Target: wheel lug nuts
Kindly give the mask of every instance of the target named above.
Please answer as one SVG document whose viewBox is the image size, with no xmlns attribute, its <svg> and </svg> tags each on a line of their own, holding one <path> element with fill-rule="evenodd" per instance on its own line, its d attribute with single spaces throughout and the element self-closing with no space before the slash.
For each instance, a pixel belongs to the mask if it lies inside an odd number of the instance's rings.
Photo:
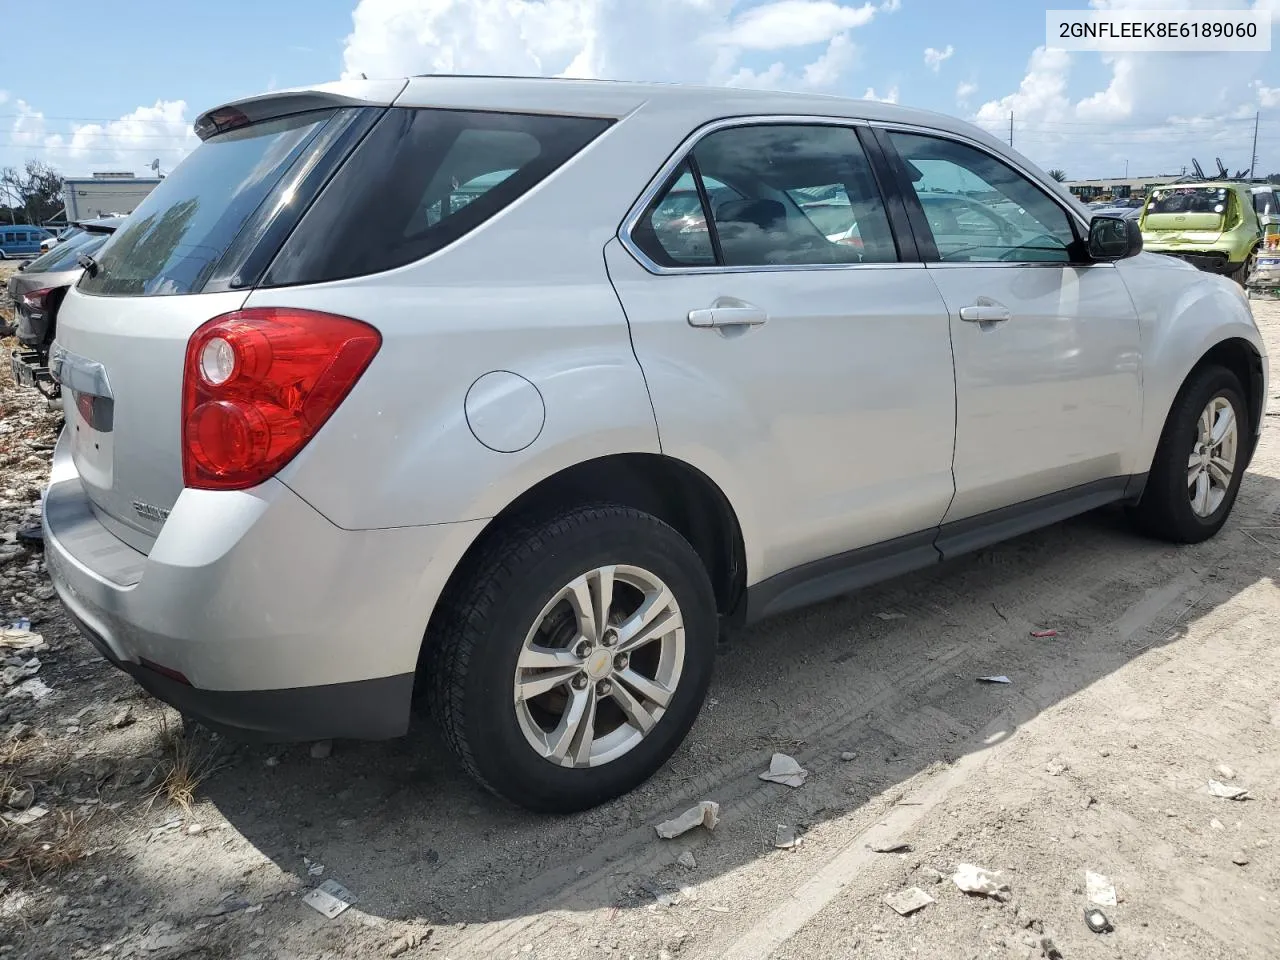
<svg viewBox="0 0 1280 960">
<path fill-rule="evenodd" d="M 576 689 L 581 690 L 586 688 L 588 684 L 588 679 L 585 674 L 577 674 L 572 681 L 572 686 Z"/>
<path fill-rule="evenodd" d="M 610 694 L 612 690 L 612 685 L 610 681 L 606 680 L 602 680 L 597 685 L 597 693 L 602 696 L 606 696 Z"/>
<path fill-rule="evenodd" d="M 617 644 L 619 640 L 619 636 L 616 630 L 610 628 L 605 631 L 602 638 L 602 641 L 605 646 L 613 646 Z"/>
<path fill-rule="evenodd" d="M 583 640 L 575 647 L 574 651 L 575 655 L 581 659 L 585 659 L 592 651 L 592 646 L 590 642 Z"/>
<path fill-rule="evenodd" d="M 628 658 L 626 654 L 618 654 L 614 659 L 614 665 L 616 670 L 623 670 L 627 668 L 628 664 Z"/>
</svg>

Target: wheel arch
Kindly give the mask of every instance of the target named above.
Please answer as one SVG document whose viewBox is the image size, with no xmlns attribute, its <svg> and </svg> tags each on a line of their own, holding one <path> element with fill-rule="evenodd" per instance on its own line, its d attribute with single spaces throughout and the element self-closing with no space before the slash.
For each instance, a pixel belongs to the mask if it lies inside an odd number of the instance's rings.
<svg viewBox="0 0 1280 960">
<path fill-rule="evenodd" d="M 742 527 L 735 509 L 721 488 L 702 471 L 680 459 L 654 453 L 621 453 L 598 457 L 569 466 L 535 483 L 494 516 L 468 547 L 444 586 L 442 599 L 474 573 L 474 561 L 490 540 L 514 524 L 532 524 L 570 506 L 599 503 L 631 507 L 653 515 L 678 531 L 693 547 L 708 570 L 722 622 L 739 623 L 744 615 L 747 577 L 747 557 Z M 437 601 L 432 619 L 445 604 Z M 429 624 L 426 643 L 430 643 L 431 629 Z"/>
<path fill-rule="evenodd" d="M 1183 379 L 1179 394 L 1194 376 L 1208 366 L 1215 365 L 1224 367 L 1236 375 L 1244 389 L 1250 417 L 1250 441 L 1251 445 L 1260 428 L 1266 405 L 1265 388 L 1265 376 L 1262 355 L 1252 343 L 1242 337 L 1231 337 L 1218 342 L 1205 352 Z"/>
</svg>

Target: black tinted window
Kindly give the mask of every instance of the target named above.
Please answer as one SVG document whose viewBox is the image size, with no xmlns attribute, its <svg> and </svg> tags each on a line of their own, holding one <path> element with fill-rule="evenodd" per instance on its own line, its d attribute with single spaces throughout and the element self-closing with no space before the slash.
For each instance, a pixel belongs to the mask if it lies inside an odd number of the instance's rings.
<svg viewBox="0 0 1280 960">
<path fill-rule="evenodd" d="M 264 277 L 264 286 L 311 283 L 369 274 L 401 266 L 422 258 L 457 240 L 530 190 L 608 127 L 610 121 L 587 118 L 426 109 L 392 108 L 386 114 L 338 172 L 282 248 Z"/>
<path fill-rule="evenodd" d="M 94 255 L 107 241 L 109 234 L 81 232 L 64 241 L 30 262 L 25 273 L 55 272 L 74 268 L 77 264 L 77 258 L 81 253 Z"/>
<path fill-rule="evenodd" d="M 695 147 L 694 158 L 700 173 L 732 186 L 742 197 L 715 202 L 711 213 L 726 266 L 801 265 L 890 262 L 898 258 L 882 199 L 854 129 L 819 125 L 763 125 L 729 128 L 709 135 Z"/>
<path fill-rule="evenodd" d="M 319 111 L 269 121 L 220 134 L 203 143 L 149 194 L 98 255 L 99 268 L 94 276 L 83 275 L 78 288 L 92 294 L 137 296 L 183 294 L 198 291 L 248 220 L 334 112 Z"/>
<path fill-rule="evenodd" d="M 669 186 L 652 201 L 632 231 L 632 239 L 649 258 L 659 265 L 670 267 L 689 266 L 715 266 L 716 258 L 711 242 L 704 208 L 698 189 L 698 184 L 688 164 L 682 163 L 670 180 Z"/>
</svg>

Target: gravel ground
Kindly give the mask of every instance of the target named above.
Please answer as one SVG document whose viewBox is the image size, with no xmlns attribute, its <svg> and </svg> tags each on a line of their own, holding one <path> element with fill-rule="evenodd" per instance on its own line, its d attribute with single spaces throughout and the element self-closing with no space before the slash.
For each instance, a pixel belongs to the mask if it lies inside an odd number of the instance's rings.
<svg viewBox="0 0 1280 960">
<path fill-rule="evenodd" d="M 910 578 L 758 626 L 721 658 L 709 702 L 691 737 L 664 771 L 633 794 L 584 815 L 537 818 L 483 794 L 460 773 L 429 726 L 389 744 L 243 746 L 181 728 L 176 717 L 103 662 L 71 627 L 46 583 L 39 546 L 14 541 L 17 529 L 34 518 L 59 417 L 0 370 L 0 618 L 28 617 L 45 647 L 0 650 L 0 809 L 49 812 L 26 825 L 0 822 L 0 956 L 55 958 L 553 957 L 558 958 L 946 958 L 1111 957 L 1209 960 L 1280 956 L 1280 655 L 1273 641 L 1280 618 L 1280 438 L 1266 434 L 1229 526 L 1212 543 L 1181 549 L 1136 538 L 1117 511 L 1101 511 Z M 720 826 L 661 842 L 652 826 L 704 798 L 721 803 Z M 1117 891 L 1107 935 L 1087 930 L 1085 870 L 1105 875 Z M 347 912 L 328 920 L 301 901 L 309 889 L 333 878 L 357 898 Z M 961 862 L 1000 872 L 998 897 L 964 895 L 950 879 Z M 810 773 L 800 789 L 760 781 L 774 751 L 794 756 Z M 916 886 L 933 900 L 915 914 L 899 917 L 883 898 Z M 1274 355 L 1280 355 L 1280 304 L 1254 304 Z M 1245 801 L 1209 796 L 1210 778 L 1249 790 Z M 794 828 L 804 841 L 795 850 L 774 849 L 778 824 Z M 990 674 L 1008 675 L 1009 686 L 974 682 Z"/>
</svg>

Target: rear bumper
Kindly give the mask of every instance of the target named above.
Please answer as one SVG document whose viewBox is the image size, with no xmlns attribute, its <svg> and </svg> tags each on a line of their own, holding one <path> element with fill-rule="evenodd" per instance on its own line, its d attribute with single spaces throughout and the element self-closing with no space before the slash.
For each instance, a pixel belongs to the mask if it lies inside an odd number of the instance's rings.
<svg viewBox="0 0 1280 960">
<path fill-rule="evenodd" d="M 1242 267 L 1244 261 L 1231 261 L 1226 252 L 1206 251 L 1191 251 L 1176 249 L 1161 249 L 1153 247 L 1146 247 L 1150 252 L 1162 254 L 1180 259 L 1205 272 L 1228 276 L 1232 275 Z"/>
<path fill-rule="evenodd" d="M 43 521 L 47 567 L 56 591 L 83 633 L 103 655 L 151 693 L 214 728 L 241 736 L 283 740 L 336 738 L 381 739 L 407 731 L 413 682 L 424 631 L 443 584 L 482 523 L 365 531 L 342 530 L 334 526 L 277 480 L 242 492 L 183 491 L 151 549 L 144 554 L 118 539 L 98 520 L 74 469 L 65 432 L 55 451 L 53 479 L 45 501 Z"/>
<path fill-rule="evenodd" d="M 130 675 L 145 691 L 213 730 L 243 740 L 287 741 L 339 738 L 370 740 L 393 738 L 405 733 L 414 681 L 414 673 L 334 684 L 273 690 L 209 690 L 196 688 L 169 677 L 143 664 L 119 660 L 106 641 L 74 613 L 70 615 L 89 642 L 111 663 Z"/>
</svg>

